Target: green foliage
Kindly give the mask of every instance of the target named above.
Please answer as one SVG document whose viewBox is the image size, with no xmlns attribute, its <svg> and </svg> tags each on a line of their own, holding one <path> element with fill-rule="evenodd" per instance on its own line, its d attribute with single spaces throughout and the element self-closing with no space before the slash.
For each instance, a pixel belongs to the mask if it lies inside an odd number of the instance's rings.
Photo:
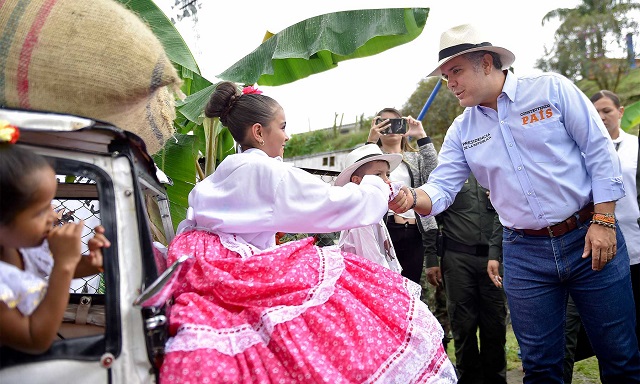
<svg viewBox="0 0 640 384">
<path fill-rule="evenodd" d="M 198 164 L 198 159 L 201 153 L 205 153 L 208 147 L 218 148 L 215 144 L 211 145 L 207 140 L 203 140 L 202 113 L 203 109 L 200 105 L 204 96 L 202 90 L 213 90 L 212 83 L 200 75 L 199 68 L 190 50 L 181 36 L 171 22 L 152 0 L 118 0 L 125 6 L 145 21 L 163 46 L 168 57 L 176 69 L 183 82 L 181 90 L 187 97 L 183 100 L 176 103 L 176 117 L 174 121 L 174 126 L 177 132 L 173 140 L 169 140 L 161 150 L 152 157 L 162 171 L 173 181 L 173 185 L 167 186 L 167 192 L 170 202 L 171 215 L 174 227 L 185 217 L 188 205 L 187 198 L 197 179 L 197 174 L 201 176 L 202 172 Z M 216 157 L 214 153 L 208 161 L 214 162 Z"/>
<path fill-rule="evenodd" d="M 422 122 L 426 132 L 432 139 L 437 149 L 439 149 L 446 133 L 453 120 L 465 109 L 460 106 L 456 97 L 447 89 L 446 84 L 442 84 L 431 105 L 423 118 Z M 417 117 L 434 89 L 438 80 L 436 77 L 429 77 L 421 80 L 418 84 L 417 88 L 404 105 L 401 110 L 403 115 Z"/>
<path fill-rule="evenodd" d="M 324 142 L 328 135 L 326 131 L 322 130 L 318 130 L 307 133 L 292 135 L 286 145 L 284 153 L 285 158 L 299 156 L 317 152 L 325 151 Z"/>
<path fill-rule="evenodd" d="M 599 372 L 598 359 L 594 356 L 574 363 L 574 370 L 572 383 L 580 384 L 581 383 L 600 383 L 599 376 L 600 378 Z"/>
<path fill-rule="evenodd" d="M 289 158 L 323 152 L 352 148 L 367 141 L 368 131 L 359 130 L 345 134 L 339 134 L 335 137 L 332 129 L 328 130 L 319 130 L 298 134 L 294 134 L 287 143 L 285 147 L 284 157 Z"/>
<path fill-rule="evenodd" d="M 167 187 L 167 192 L 170 203 L 170 211 L 174 227 L 186 217 L 186 213 L 188 206 L 187 196 L 196 182 L 194 167 L 199 155 L 199 140 L 197 135 L 191 135 L 175 134 L 175 140 L 169 140 L 162 149 L 154 155 L 154 160 L 159 169 L 163 170 L 169 176 L 173 184 Z M 171 170 L 170 174 L 166 170 Z"/>
<path fill-rule="evenodd" d="M 621 104 L 626 107 L 621 124 L 621 128 L 627 132 L 633 133 L 640 123 L 640 68 L 635 68 L 627 72 L 621 79 L 617 88 L 609 89 L 617 94 L 620 98 Z M 577 86 L 584 92 L 587 97 L 591 97 L 595 93 L 602 89 L 595 80 L 582 80 L 577 82 Z"/>
<path fill-rule="evenodd" d="M 621 123 L 621 128 L 627 131 L 636 125 L 640 124 L 640 101 L 626 107 Z"/>
<path fill-rule="evenodd" d="M 374 55 L 388 49 L 411 41 L 420 35 L 426 23 L 429 8 L 385 9 L 350 11 L 325 14 L 302 21 L 268 38 L 265 43 L 223 73 L 220 77 L 237 83 L 273 85 L 285 84 L 335 67 L 341 61 Z M 187 97 L 176 102 L 176 117 L 174 124 L 179 138 L 154 157 L 166 174 L 174 181 L 174 185 L 167 188 L 171 203 L 174 225 L 182 219 L 186 208 L 187 186 L 212 173 L 216 166 L 228 155 L 235 152 L 235 147 L 228 129 L 221 127 L 217 119 L 205 119 L 203 115 L 204 108 L 216 86 L 202 76 L 193 55 L 172 23 L 152 0 L 118 0 L 146 22 L 160 41 L 183 81 L 181 90 Z M 339 147 L 340 138 L 335 137 L 328 141 L 318 133 L 289 148 L 318 148 L 318 141 L 325 141 L 329 150 Z M 182 163 L 164 161 L 168 153 Z M 187 6 L 189 13 L 196 14 L 197 8 Z M 204 153 L 204 171 L 200 163 Z M 192 138 L 188 140 L 179 135 L 188 135 Z M 181 5 L 196 3 L 182 1 Z"/>
<path fill-rule="evenodd" d="M 626 33 L 637 33 L 638 24 L 626 16 L 630 11 L 640 9 L 640 4 L 634 1 L 622 1 L 618 0 L 596 1 L 584 0 L 574 8 L 562 8 L 553 10 L 547 13 L 543 19 L 541 24 L 554 19 L 560 20 L 561 24 L 555 34 L 555 43 L 552 49 L 546 53 L 544 57 L 538 60 L 537 67 L 546 71 L 550 70 L 560 73 L 573 80 L 582 79 L 595 79 L 600 89 L 612 89 L 616 87 L 621 77 L 629 69 L 629 63 L 627 59 L 612 59 L 613 50 L 624 48 L 624 37 Z"/>
<path fill-rule="evenodd" d="M 342 61 L 370 56 L 411 41 L 420 35 L 424 28 L 429 10 L 428 8 L 391 8 L 389 9 L 374 9 L 354 10 L 324 14 L 301 21 L 267 38 L 259 47 L 217 76 L 221 79 L 247 84 L 257 84 L 271 86 L 283 85 L 336 67 Z"/>
<path fill-rule="evenodd" d="M 519 346 L 514 334 L 512 327 L 509 325 L 507 328 L 507 334 L 505 347 L 507 364 L 507 375 L 508 379 L 514 377 L 521 377 L 522 373 L 522 364 L 518 354 Z M 595 356 L 590 358 L 575 362 L 574 366 L 573 383 L 578 384 L 599 383 L 599 371 L 597 358 Z M 456 360 L 454 343 L 450 342 L 447 349 L 447 354 L 454 365 Z M 522 382 L 521 379 L 517 381 Z M 512 382 L 510 379 L 508 382 Z"/>
</svg>

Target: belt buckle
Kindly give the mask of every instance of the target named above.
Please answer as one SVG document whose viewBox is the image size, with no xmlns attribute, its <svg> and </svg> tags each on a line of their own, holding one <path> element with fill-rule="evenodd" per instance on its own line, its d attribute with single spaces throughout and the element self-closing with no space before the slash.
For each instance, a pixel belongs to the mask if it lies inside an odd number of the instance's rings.
<svg viewBox="0 0 640 384">
<path fill-rule="evenodd" d="M 548 226 L 547 228 L 549 235 L 549 237 L 553 238 L 554 237 L 553 230 L 551 226 Z"/>
</svg>

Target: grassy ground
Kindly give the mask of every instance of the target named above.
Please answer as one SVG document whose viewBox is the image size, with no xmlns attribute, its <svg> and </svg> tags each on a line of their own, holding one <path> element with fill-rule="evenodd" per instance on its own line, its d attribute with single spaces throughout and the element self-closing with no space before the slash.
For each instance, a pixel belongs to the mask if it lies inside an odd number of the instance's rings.
<svg viewBox="0 0 640 384">
<path fill-rule="evenodd" d="M 596 357 L 592 357 L 575 363 L 574 368 L 573 384 L 591 384 L 600 383 L 598 369 L 598 363 Z M 510 376 L 521 377 L 522 367 L 520 359 L 518 357 L 518 343 L 510 325 L 507 330 L 507 339 L 506 344 L 507 370 L 511 372 L 515 371 L 521 374 L 508 374 L 508 378 Z M 450 342 L 447 349 L 447 353 L 451 361 L 455 366 L 455 352 L 453 342 Z"/>
<path fill-rule="evenodd" d="M 505 345 L 507 364 L 507 377 L 508 383 L 522 383 L 522 365 L 518 355 L 519 346 L 508 318 L 506 343 Z M 597 358 L 592 357 L 575 363 L 574 367 L 573 384 L 585 384 L 600 383 Z M 447 320 L 445 315 L 441 314 L 442 310 L 436 303 L 434 295 L 435 291 L 426 281 L 424 274 L 421 280 L 422 292 L 422 297 L 432 311 L 435 309 L 435 315 L 441 323 Z M 447 347 L 447 354 L 454 365 L 456 360 L 454 344 L 452 340 Z"/>
</svg>

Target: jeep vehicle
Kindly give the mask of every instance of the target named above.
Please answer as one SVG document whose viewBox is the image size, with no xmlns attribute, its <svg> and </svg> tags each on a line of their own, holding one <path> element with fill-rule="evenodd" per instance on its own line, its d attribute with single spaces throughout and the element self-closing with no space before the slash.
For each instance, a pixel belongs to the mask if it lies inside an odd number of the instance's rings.
<svg viewBox="0 0 640 384">
<path fill-rule="evenodd" d="M 92 278 L 73 282 L 71 298 L 56 340 L 47 352 L 37 355 L 25 354 L 7 347 L 0 347 L 0 383 L 156 383 L 167 336 L 166 308 L 172 282 L 186 263 L 181 260 L 167 269 L 161 250 L 174 236 L 165 187 L 157 177 L 158 171 L 142 140 L 136 135 L 102 122 L 76 116 L 0 108 L 0 119 L 20 128 L 20 137 L 16 145 L 23 146 L 48 158 L 56 170 L 59 182 L 56 199 L 52 203 L 59 214 L 61 222 L 85 220 L 84 243 L 91 237 L 93 228 L 101 223 L 112 246 L 104 250 L 104 272 Z"/>
</svg>

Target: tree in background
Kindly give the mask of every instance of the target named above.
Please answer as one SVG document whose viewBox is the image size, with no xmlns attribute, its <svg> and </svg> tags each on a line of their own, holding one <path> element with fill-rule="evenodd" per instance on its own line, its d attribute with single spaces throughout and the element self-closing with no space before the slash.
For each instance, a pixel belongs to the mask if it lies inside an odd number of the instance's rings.
<svg viewBox="0 0 640 384">
<path fill-rule="evenodd" d="M 193 18 L 194 23 L 197 23 L 198 20 L 197 15 L 198 10 L 202 7 L 202 3 L 198 0 L 175 0 L 175 4 L 170 7 L 175 13 L 175 18 L 171 16 L 171 22 L 174 24 L 186 18 Z"/>
<path fill-rule="evenodd" d="M 575 8 L 561 8 L 550 11 L 543 18 L 542 25 L 551 20 L 557 19 L 562 23 L 555 34 L 555 42 L 553 48 L 545 53 L 544 57 L 537 61 L 536 67 L 542 70 L 558 72 L 575 81 L 583 79 L 590 79 L 596 81 L 600 89 L 609 89 L 615 91 L 622 76 L 629 71 L 629 62 L 623 58 L 628 54 L 618 54 L 619 58 L 615 58 L 615 51 L 623 52 L 626 48 L 625 41 L 625 35 L 630 32 L 637 36 L 638 23 L 628 17 L 629 13 L 634 10 L 640 10 L 640 3 L 628 0 L 617 1 L 613 0 L 584 0 Z"/>
<path fill-rule="evenodd" d="M 436 148 L 440 148 L 442 141 L 447 130 L 451 123 L 463 110 L 455 96 L 447 88 L 445 84 L 442 85 L 433 101 L 423 120 L 423 125 L 428 135 L 430 135 Z M 404 105 L 401 110 L 404 116 L 409 116 L 417 117 L 420 113 L 426 101 L 435 87 L 438 80 L 438 77 L 428 77 L 421 80 L 418 84 L 416 89 Z"/>
</svg>

